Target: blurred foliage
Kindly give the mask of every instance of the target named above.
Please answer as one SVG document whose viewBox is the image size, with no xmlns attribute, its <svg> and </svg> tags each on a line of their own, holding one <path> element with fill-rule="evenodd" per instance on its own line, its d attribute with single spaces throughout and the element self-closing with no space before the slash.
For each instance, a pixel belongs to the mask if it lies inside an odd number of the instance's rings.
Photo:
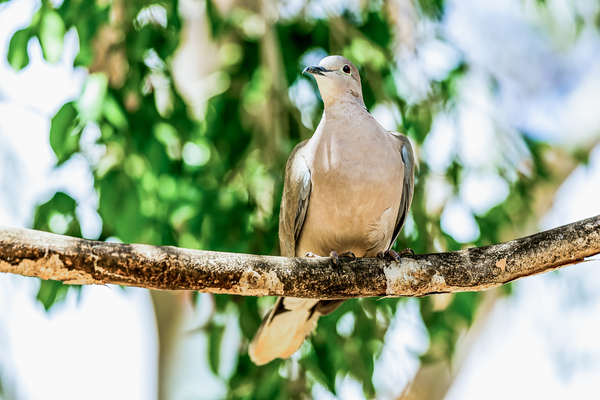
<svg viewBox="0 0 600 400">
<path fill-rule="evenodd" d="M 457 89 L 470 67 L 463 59 L 442 79 L 428 81 L 427 93 L 415 102 L 407 100 L 397 85 L 400 66 L 393 16 L 380 1 L 365 2 L 361 9 L 346 8 L 315 18 L 304 9 L 279 18 L 268 18 L 258 2 L 248 2 L 222 13 L 216 0 L 205 1 L 211 38 L 219 47 L 220 75 L 210 78 L 219 88 L 199 114 L 187 103 L 174 83 L 172 63 L 181 39 L 184 24 L 176 1 L 91 2 L 70 0 L 55 3 L 44 0 L 29 26 L 14 33 L 6 56 L 13 69 L 23 68 L 28 64 L 27 43 L 37 37 L 48 62 L 59 60 L 66 31 L 76 31 L 80 48 L 74 64 L 90 71 L 79 99 L 65 104 L 52 119 L 50 141 L 59 165 L 77 154 L 87 157 L 92 167 L 103 225 L 100 240 L 117 237 L 120 241 L 256 254 L 278 254 L 277 226 L 284 164 L 294 145 L 310 136 L 320 117 L 321 106 L 303 107 L 293 99 L 299 85 L 309 85 L 316 92 L 315 82 L 300 74 L 303 60 L 326 54 L 342 54 L 355 61 L 361 69 L 366 106 L 386 105 L 399 113 L 398 129 L 412 138 L 419 161 L 411 216 L 395 247 L 410 247 L 418 253 L 459 249 L 465 246 L 443 230 L 439 219 L 444 208 L 430 210 L 426 205 L 428 181 L 441 174 L 432 172 L 422 148 L 436 115 L 455 112 Z M 349 375 L 362 384 L 366 397 L 376 396 L 372 379 L 375 362 L 383 346 L 383 339 L 401 299 L 347 301 L 338 311 L 320 320 L 316 334 L 302 346 L 298 369 L 290 366 L 297 361 L 276 361 L 262 367 L 253 366 L 247 355 L 247 345 L 267 308 L 264 299 L 215 295 L 215 318 L 207 328 L 209 365 L 229 386 L 228 399 L 307 398 L 316 382 L 335 394 L 337 379 Z M 518 133 L 510 137 L 522 147 L 531 168 L 524 174 L 508 155 L 494 169 L 511 189 L 505 201 L 475 218 L 480 234 L 471 244 L 483 245 L 502 241 L 510 232 L 531 222 L 533 190 L 542 182 L 553 178 L 543 161 L 547 146 Z M 473 322 L 481 296 L 478 292 L 455 295 L 442 308 L 432 297 L 420 299 L 422 319 L 430 335 L 430 349 L 421 357 L 424 363 L 451 357 L 456 341 Z M 75 201 L 66 194 L 59 193 L 37 209 L 35 228 L 81 237 Z M 220 374 L 220 350 L 224 343 L 224 315 L 232 309 L 237 312 L 243 339 L 239 346 L 239 358 L 231 377 Z M 456 195 L 467 172 L 457 152 L 442 177 Z M 444 14 L 444 1 L 421 0 L 416 6 L 420 19 L 440 20 Z M 60 283 L 44 282 L 37 297 L 47 309 L 67 291 Z M 95 138 L 91 149 L 85 138 Z M 103 155 L 94 158 L 94 148 Z"/>
</svg>

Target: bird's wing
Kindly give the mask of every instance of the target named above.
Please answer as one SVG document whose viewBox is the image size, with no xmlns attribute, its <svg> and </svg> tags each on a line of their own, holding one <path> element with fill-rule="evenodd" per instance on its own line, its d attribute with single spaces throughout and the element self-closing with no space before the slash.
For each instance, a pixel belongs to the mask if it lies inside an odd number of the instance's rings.
<svg viewBox="0 0 600 400">
<path fill-rule="evenodd" d="M 309 140 L 305 140 L 297 145 L 290 156 L 286 165 L 284 186 L 281 204 L 279 230 L 281 253 L 282 256 L 291 257 L 295 257 L 296 243 L 302 229 L 308 208 L 312 184 L 311 179 L 311 173 L 306 160 L 302 155 L 301 150 Z"/>
<path fill-rule="evenodd" d="M 393 137 L 397 139 L 396 145 L 398 146 L 404 166 L 404 174 L 402 184 L 402 192 L 399 210 L 390 244 L 390 248 L 391 248 L 406 220 L 411 205 L 414 189 L 414 170 L 415 168 L 414 155 L 411 144 L 407 137 L 400 133 L 396 132 L 390 132 Z"/>
<path fill-rule="evenodd" d="M 253 362 L 259 365 L 265 364 L 275 358 L 284 358 L 288 357 L 297 350 L 315 325 L 321 313 L 315 307 L 320 300 L 307 299 L 287 298 L 280 297 L 259 328 L 249 346 L 249 354 Z M 281 256 L 296 257 L 296 244 L 301 232 L 307 212 L 312 185 L 311 178 L 311 173 L 302 151 L 308 140 L 297 145 L 290 156 L 286 165 L 284 186 L 281 204 L 279 230 Z"/>
</svg>

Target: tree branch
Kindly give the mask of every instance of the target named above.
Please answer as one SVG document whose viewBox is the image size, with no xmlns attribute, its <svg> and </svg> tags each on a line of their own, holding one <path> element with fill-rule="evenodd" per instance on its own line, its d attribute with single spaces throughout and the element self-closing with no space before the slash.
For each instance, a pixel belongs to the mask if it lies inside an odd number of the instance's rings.
<svg viewBox="0 0 600 400">
<path fill-rule="evenodd" d="M 425 296 L 430 294 L 486 290 L 520 278 L 553 270 L 582 261 L 586 258 L 600 253 L 600 215 L 588 219 L 504 243 L 452 252 L 404 256 L 401 264 L 374 258 L 342 259 L 339 268 L 333 265 L 330 258 L 291 258 L 204 251 L 136 244 L 107 243 L 63 236 L 34 230 L 0 227 L 0 272 L 57 280 L 70 284 L 115 284 L 165 290 L 195 290 L 203 292 L 259 296 L 267 295 L 327 299 L 335 299 L 378 296 Z"/>
</svg>

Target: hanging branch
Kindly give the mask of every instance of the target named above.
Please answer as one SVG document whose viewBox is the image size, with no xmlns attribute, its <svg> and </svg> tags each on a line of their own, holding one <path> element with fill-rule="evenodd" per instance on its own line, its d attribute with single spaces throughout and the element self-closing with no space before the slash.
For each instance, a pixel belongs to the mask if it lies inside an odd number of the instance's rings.
<svg viewBox="0 0 600 400">
<path fill-rule="evenodd" d="M 431 294 L 486 290 L 526 276 L 534 275 L 577 263 L 600 252 L 600 215 L 588 219 L 504 243 L 452 252 L 405 256 L 400 263 L 375 258 L 341 259 L 339 266 L 333 265 L 330 258 L 292 258 L 193 250 L 171 247 L 100 242 L 26 229 L 0 227 L 0 272 L 10 273 L 62 281 L 68 284 L 115 284 L 165 290 L 194 290 L 202 292 L 258 296 L 267 295 L 327 299 L 338 299 L 379 296 L 425 296 Z"/>
</svg>

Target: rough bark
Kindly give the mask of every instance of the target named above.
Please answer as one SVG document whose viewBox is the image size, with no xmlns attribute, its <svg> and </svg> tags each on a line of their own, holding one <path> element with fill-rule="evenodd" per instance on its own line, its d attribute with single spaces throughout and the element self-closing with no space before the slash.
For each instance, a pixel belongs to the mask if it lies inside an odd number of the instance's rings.
<svg viewBox="0 0 600 400">
<path fill-rule="evenodd" d="M 108 243 L 74 238 L 38 231 L 14 228 L 0 228 L 0 271 L 62 281 L 69 284 L 115 284 L 165 290 L 195 290 L 203 292 L 259 296 L 265 295 L 328 299 L 337 299 L 379 296 L 407 296 L 418 297 L 432 294 L 485 290 L 510 282 L 519 278 L 553 270 L 582 261 L 586 258 L 600 253 L 600 215 L 588 219 L 504 243 L 452 252 L 406 256 L 401 263 L 373 258 L 341 259 L 341 266 L 334 266 L 329 258 L 291 258 L 205 251 L 135 244 Z"/>
</svg>

